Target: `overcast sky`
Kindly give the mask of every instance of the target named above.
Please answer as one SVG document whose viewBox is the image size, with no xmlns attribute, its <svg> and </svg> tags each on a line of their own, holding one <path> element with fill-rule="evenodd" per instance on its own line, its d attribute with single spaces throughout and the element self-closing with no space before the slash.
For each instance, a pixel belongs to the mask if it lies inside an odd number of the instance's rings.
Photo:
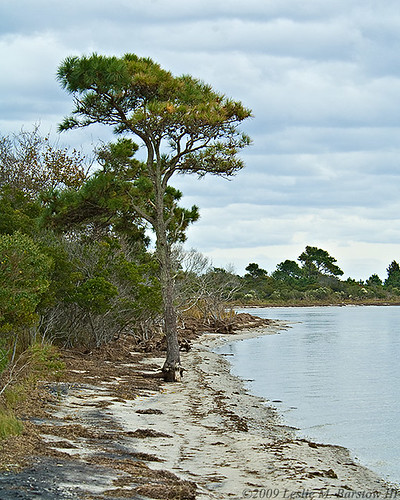
<svg viewBox="0 0 400 500">
<path fill-rule="evenodd" d="M 60 88 L 55 78 L 58 65 L 67 56 L 93 53 L 120 55 L 130 52 L 153 59 L 175 74 L 190 73 L 252 109 L 254 117 L 243 128 L 253 138 L 253 145 L 242 154 L 247 166 L 231 181 L 210 177 L 200 181 L 196 178 L 179 177 L 172 183 L 184 192 L 183 205 L 198 204 L 202 218 L 189 229 L 187 247 L 193 247 L 211 257 L 215 266 L 232 264 L 240 275 L 249 262 L 256 262 L 271 273 L 282 260 L 297 258 L 306 245 L 319 246 L 335 257 L 348 278 L 365 279 L 375 272 L 384 280 L 387 266 L 394 259 L 400 261 L 400 5 L 398 0 L 228 0 L 221 2 L 206 0 L 63 0 L 0 0 L 0 135 L 6 135 L 40 122 L 42 132 L 56 134 L 57 123 L 72 110 L 71 97 Z M 61 142 L 86 149 L 100 139 L 110 139 L 109 131 L 101 126 L 62 134 Z"/>
</svg>

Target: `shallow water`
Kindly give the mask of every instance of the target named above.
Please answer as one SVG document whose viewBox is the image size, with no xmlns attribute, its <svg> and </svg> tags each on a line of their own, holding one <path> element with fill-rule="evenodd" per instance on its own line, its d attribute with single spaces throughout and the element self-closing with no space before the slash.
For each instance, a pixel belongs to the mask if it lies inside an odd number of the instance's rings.
<svg viewBox="0 0 400 500">
<path fill-rule="evenodd" d="M 272 335 L 249 339 L 222 346 L 217 352 L 235 354 L 227 358 L 232 364 L 232 373 L 246 379 L 253 379 L 246 384 L 251 392 L 272 401 L 282 414 L 286 423 L 299 429 L 301 435 L 323 443 L 336 444 L 347 447 L 359 461 L 389 480 L 400 483 L 399 447 L 400 443 L 400 307 L 350 306 L 344 307 L 282 308 L 263 308 L 245 309 L 250 313 L 261 317 L 285 320 L 291 322 L 291 328 L 278 335 Z"/>
</svg>

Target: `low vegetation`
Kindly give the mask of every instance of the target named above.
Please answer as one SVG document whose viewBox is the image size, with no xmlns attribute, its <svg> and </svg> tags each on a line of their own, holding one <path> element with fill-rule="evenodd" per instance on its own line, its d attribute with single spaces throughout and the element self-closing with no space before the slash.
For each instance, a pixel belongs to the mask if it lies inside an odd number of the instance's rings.
<svg viewBox="0 0 400 500">
<path fill-rule="evenodd" d="M 64 364 L 61 359 L 58 349 L 53 345 L 46 343 L 35 343 L 20 354 L 16 356 L 15 348 L 8 362 L 3 364 L 0 376 L 0 439 L 4 439 L 10 436 L 21 434 L 24 429 L 23 422 L 16 416 L 23 414 L 27 400 L 37 397 L 38 384 L 43 378 L 46 380 L 58 380 L 62 375 L 64 368 Z"/>
</svg>

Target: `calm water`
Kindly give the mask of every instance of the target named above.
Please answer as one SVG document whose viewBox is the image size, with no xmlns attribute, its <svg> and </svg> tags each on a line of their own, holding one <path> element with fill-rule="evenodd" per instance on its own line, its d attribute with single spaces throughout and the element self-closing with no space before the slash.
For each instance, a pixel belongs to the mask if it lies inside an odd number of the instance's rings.
<svg viewBox="0 0 400 500">
<path fill-rule="evenodd" d="M 271 401 L 278 400 L 282 402 L 273 403 L 283 415 L 286 423 L 298 428 L 301 435 L 326 443 L 346 446 L 359 461 L 394 482 L 400 483 L 400 463 L 399 459 L 400 433 L 400 307 L 366 307 L 278 308 L 258 308 L 245 311 L 262 317 L 286 320 L 292 323 L 292 328 L 279 334 L 240 341 L 221 347 L 218 352 L 235 354 L 227 359 L 231 360 L 233 373 L 245 379 L 254 379 L 247 384 L 250 391 Z"/>
</svg>

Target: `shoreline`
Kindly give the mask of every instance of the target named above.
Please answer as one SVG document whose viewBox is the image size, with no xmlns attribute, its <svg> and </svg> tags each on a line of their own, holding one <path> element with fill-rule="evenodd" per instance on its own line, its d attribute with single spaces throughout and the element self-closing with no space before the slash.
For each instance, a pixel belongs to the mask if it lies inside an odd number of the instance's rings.
<svg viewBox="0 0 400 500">
<path fill-rule="evenodd" d="M 349 457 L 351 463 L 347 464 L 355 467 L 356 471 L 361 473 L 362 478 L 366 470 L 367 475 L 373 482 L 378 479 L 380 483 L 390 490 L 395 491 L 398 497 L 400 494 L 400 483 L 380 476 L 379 472 L 375 471 L 362 463 L 358 458 L 353 458 L 351 451 L 344 446 L 314 441 L 312 437 L 301 436 L 299 429 L 284 423 L 282 427 L 292 430 L 297 441 L 307 442 L 312 447 L 315 445 L 330 448 L 333 452 L 339 450 Z M 260 327 L 240 332 L 236 334 L 215 336 L 208 341 L 203 343 L 210 349 L 223 345 L 252 338 L 256 338 L 264 335 L 279 334 L 291 327 L 295 323 L 285 320 L 271 320 L 274 328 L 278 327 L 275 331 L 264 332 L 270 328 Z M 277 418 L 281 422 L 285 420 L 278 407 L 273 405 L 273 401 L 252 394 L 250 390 L 244 389 L 248 394 L 261 402 L 261 404 L 272 410 Z M 367 496 L 367 491 L 364 491 L 365 495 L 361 495 L 362 490 L 356 490 L 359 494 L 359 498 Z M 235 376 L 244 387 L 245 380 L 238 376 Z M 228 365 L 228 369 L 230 374 L 231 363 L 227 357 Z M 225 354 L 219 354 L 219 356 L 232 356 Z M 352 497 L 348 493 L 347 498 Z M 380 304 L 384 306 L 390 304 Z M 333 307 L 338 304 L 332 304 Z M 362 306 L 367 304 L 358 304 Z M 350 306 L 353 304 L 345 304 Z M 385 494 L 387 496 L 387 489 Z"/>
<path fill-rule="evenodd" d="M 363 302 L 352 302 L 330 303 L 331 302 L 323 303 L 289 303 L 281 304 L 271 303 L 273 304 L 264 303 L 256 304 L 234 305 L 231 307 L 235 310 L 246 309 L 271 308 L 289 308 L 326 307 L 359 307 L 374 306 L 381 307 L 400 306 L 400 301 L 383 301 L 379 302 L 367 301 Z"/>
<path fill-rule="evenodd" d="M 234 498 L 285 498 L 342 496 L 363 498 L 378 497 L 387 498 L 398 493 L 397 486 L 387 482 L 372 471 L 354 461 L 345 447 L 315 443 L 296 437 L 296 430 L 283 424 L 278 410 L 266 404 L 265 400 L 249 393 L 244 387 L 244 381 L 231 374 L 229 361 L 210 350 L 217 345 L 268 334 L 275 334 L 287 328 L 287 323 L 275 321 L 270 327 L 246 330 L 232 335 L 204 334 L 189 353 L 183 355 L 183 363 L 187 371 L 182 384 L 164 385 L 161 393 L 139 402 L 140 418 L 134 415 L 123 405 L 113 408 L 113 415 L 124 428 L 130 430 L 145 426 L 172 437 L 155 439 L 143 444 L 139 451 L 157 454 L 163 461 L 160 465 L 185 480 L 195 481 L 199 488 L 196 498 L 200 500 Z M 163 416 L 147 413 L 162 408 Z M 150 362 L 159 362 L 158 357 Z"/>
<path fill-rule="evenodd" d="M 204 333 L 194 340 L 192 349 L 181 355 L 185 371 L 183 383 L 161 383 L 157 375 L 164 359 L 151 353 L 145 355 L 130 350 L 128 343 L 120 353 L 111 350 L 109 358 L 81 359 L 73 361 L 69 368 L 69 377 L 62 382 L 46 383 L 46 387 L 56 394 L 46 413 L 33 420 L 40 438 L 40 452 L 26 469 L 13 471 L 13 462 L 9 463 L 9 472 L 0 474 L 0 497 L 5 500 L 30 499 L 33 491 L 45 500 L 60 498 L 115 500 L 121 498 L 199 500 L 217 500 L 251 498 L 400 498 L 399 487 L 384 480 L 375 473 L 354 461 L 345 447 L 315 443 L 298 437 L 295 429 L 285 425 L 279 411 L 264 399 L 249 393 L 244 380 L 232 375 L 229 360 L 211 349 L 223 344 L 266 335 L 278 334 L 291 326 L 289 322 L 269 319 L 269 325 L 245 328 L 233 334 Z"/>
</svg>

